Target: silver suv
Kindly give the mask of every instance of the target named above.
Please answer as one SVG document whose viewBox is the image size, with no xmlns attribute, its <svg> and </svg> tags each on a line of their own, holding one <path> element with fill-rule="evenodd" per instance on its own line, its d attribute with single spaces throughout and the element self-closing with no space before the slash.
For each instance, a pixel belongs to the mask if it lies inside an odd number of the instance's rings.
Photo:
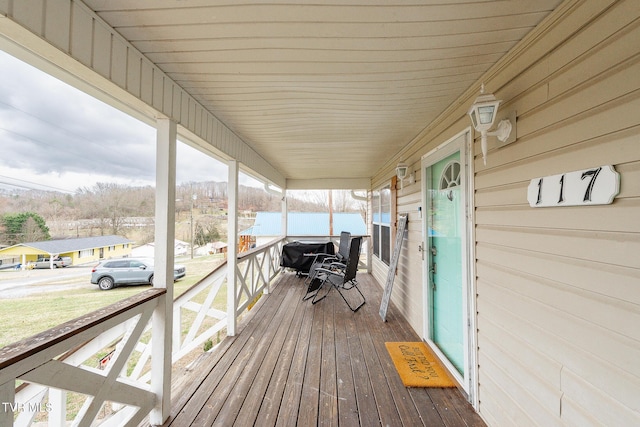
<svg viewBox="0 0 640 427">
<path fill-rule="evenodd" d="M 91 284 L 97 284 L 101 290 L 109 290 L 118 285 L 137 284 L 149 284 L 153 285 L 154 273 L 154 264 L 153 259 L 143 258 L 122 258 L 118 259 L 110 259 L 101 262 L 92 269 Z M 182 265 L 174 265 L 174 281 L 184 277 L 186 273 L 186 268 Z"/>
</svg>

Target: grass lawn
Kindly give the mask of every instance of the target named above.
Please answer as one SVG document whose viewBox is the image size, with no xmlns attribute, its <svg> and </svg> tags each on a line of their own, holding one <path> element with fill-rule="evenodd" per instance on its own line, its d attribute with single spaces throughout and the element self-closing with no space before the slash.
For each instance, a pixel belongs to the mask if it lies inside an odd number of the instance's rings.
<svg viewBox="0 0 640 427">
<path fill-rule="evenodd" d="M 65 322 L 136 294 L 149 288 L 149 286 L 132 286 L 116 288 L 109 291 L 100 291 L 97 286 L 92 285 L 91 288 L 76 289 L 40 294 L 23 298 L 7 299 L 0 300 L 0 347 L 4 346 L 44 331 Z M 174 295 L 178 296 L 185 291 L 220 264 L 222 260 L 219 256 L 209 256 L 192 259 L 182 260 L 176 262 L 187 266 L 187 276 L 174 283 Z"/>
</svg>

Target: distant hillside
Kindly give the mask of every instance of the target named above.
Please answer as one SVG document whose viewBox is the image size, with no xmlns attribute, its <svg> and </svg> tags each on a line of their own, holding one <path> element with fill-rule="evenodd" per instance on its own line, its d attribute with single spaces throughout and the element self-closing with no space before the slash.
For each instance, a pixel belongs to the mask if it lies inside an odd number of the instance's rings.
<svg viewBox="0 0 640 427">
<path fill-rule="evenodd" d="M 52 238 L 82 237 L 114 234 L 124 236 L 141 245 L 154 240 L 155 189 L 151 187 L 132 187 L 115 184 L 100 183 L 92 188 L 81 188 L 74 194 L 66 194 L 53 191 L 25 190 L 0 190 L 0 217 L 8 213 L 33 212 L 45 219 Z M 203 182 L 179 185 L 176 189 L 176 238 L 187 241 L 191 239 L 191 216 L 193 215 L 195 237 L 207 240 L 214 238 L 226 239 L 227 200 L 227 184 L 223 182 Z M 240 186 L 238 200 L 240 212 L 277 211 L 281 210 L 281 198 L 256 187 Z M 288 201 L 289 211 L 320 212 L 328 210 L 328 204 L 322 195 L 314 197 L 310 196 L 303 200 L 290 197 Z M 344 210 L 348 192 L 341 192 L 342 196 L 334 198 L 334 207 L 339 200 L 339 210 Z M 246 228 L 252 224 L 252 218 L 240 216 L 241 226 Z"/>
</svg>

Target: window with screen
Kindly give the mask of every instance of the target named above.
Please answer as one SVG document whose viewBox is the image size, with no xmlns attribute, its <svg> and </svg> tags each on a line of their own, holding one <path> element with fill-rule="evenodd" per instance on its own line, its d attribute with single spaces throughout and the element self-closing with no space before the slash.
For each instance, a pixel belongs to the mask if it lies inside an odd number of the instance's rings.
<svg viewBox="0 0 640 427">
<path fill-rule="evenodd" d="M 373 254 L 389 266 L 390 261 L 391 247 L 391 191 L 390 186 L 385 186 L 384 188 L 374 191 L 372 197 L 373 225 Z"/>
</svg>

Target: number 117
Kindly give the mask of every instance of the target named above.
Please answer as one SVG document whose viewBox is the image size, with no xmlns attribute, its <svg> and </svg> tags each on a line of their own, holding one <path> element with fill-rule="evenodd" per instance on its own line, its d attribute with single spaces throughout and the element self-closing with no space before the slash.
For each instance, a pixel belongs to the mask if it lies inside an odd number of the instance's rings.
<svg viewBox="0 0 640 427">
<path fill-rule="evenodd" d="M 603 167 L 598 168 L 589 170 L 582 173 L 580 179 L 583 180 L 588 177 L 592 177 L 591 178 L 584 193 L 583 202 L 591 201 L 592 192 L 597 178 L 599 174 Z M 559 180 L 560 188 L 559 193 L 558 204 L 565 202 L 565 174 L 563 174 Z M 542 190 L 543 186 L 544 178 L 540 178 L 538 182 L 538 191 L 536 204 L 539 205 L 542 201 Z"/>
</svg>

